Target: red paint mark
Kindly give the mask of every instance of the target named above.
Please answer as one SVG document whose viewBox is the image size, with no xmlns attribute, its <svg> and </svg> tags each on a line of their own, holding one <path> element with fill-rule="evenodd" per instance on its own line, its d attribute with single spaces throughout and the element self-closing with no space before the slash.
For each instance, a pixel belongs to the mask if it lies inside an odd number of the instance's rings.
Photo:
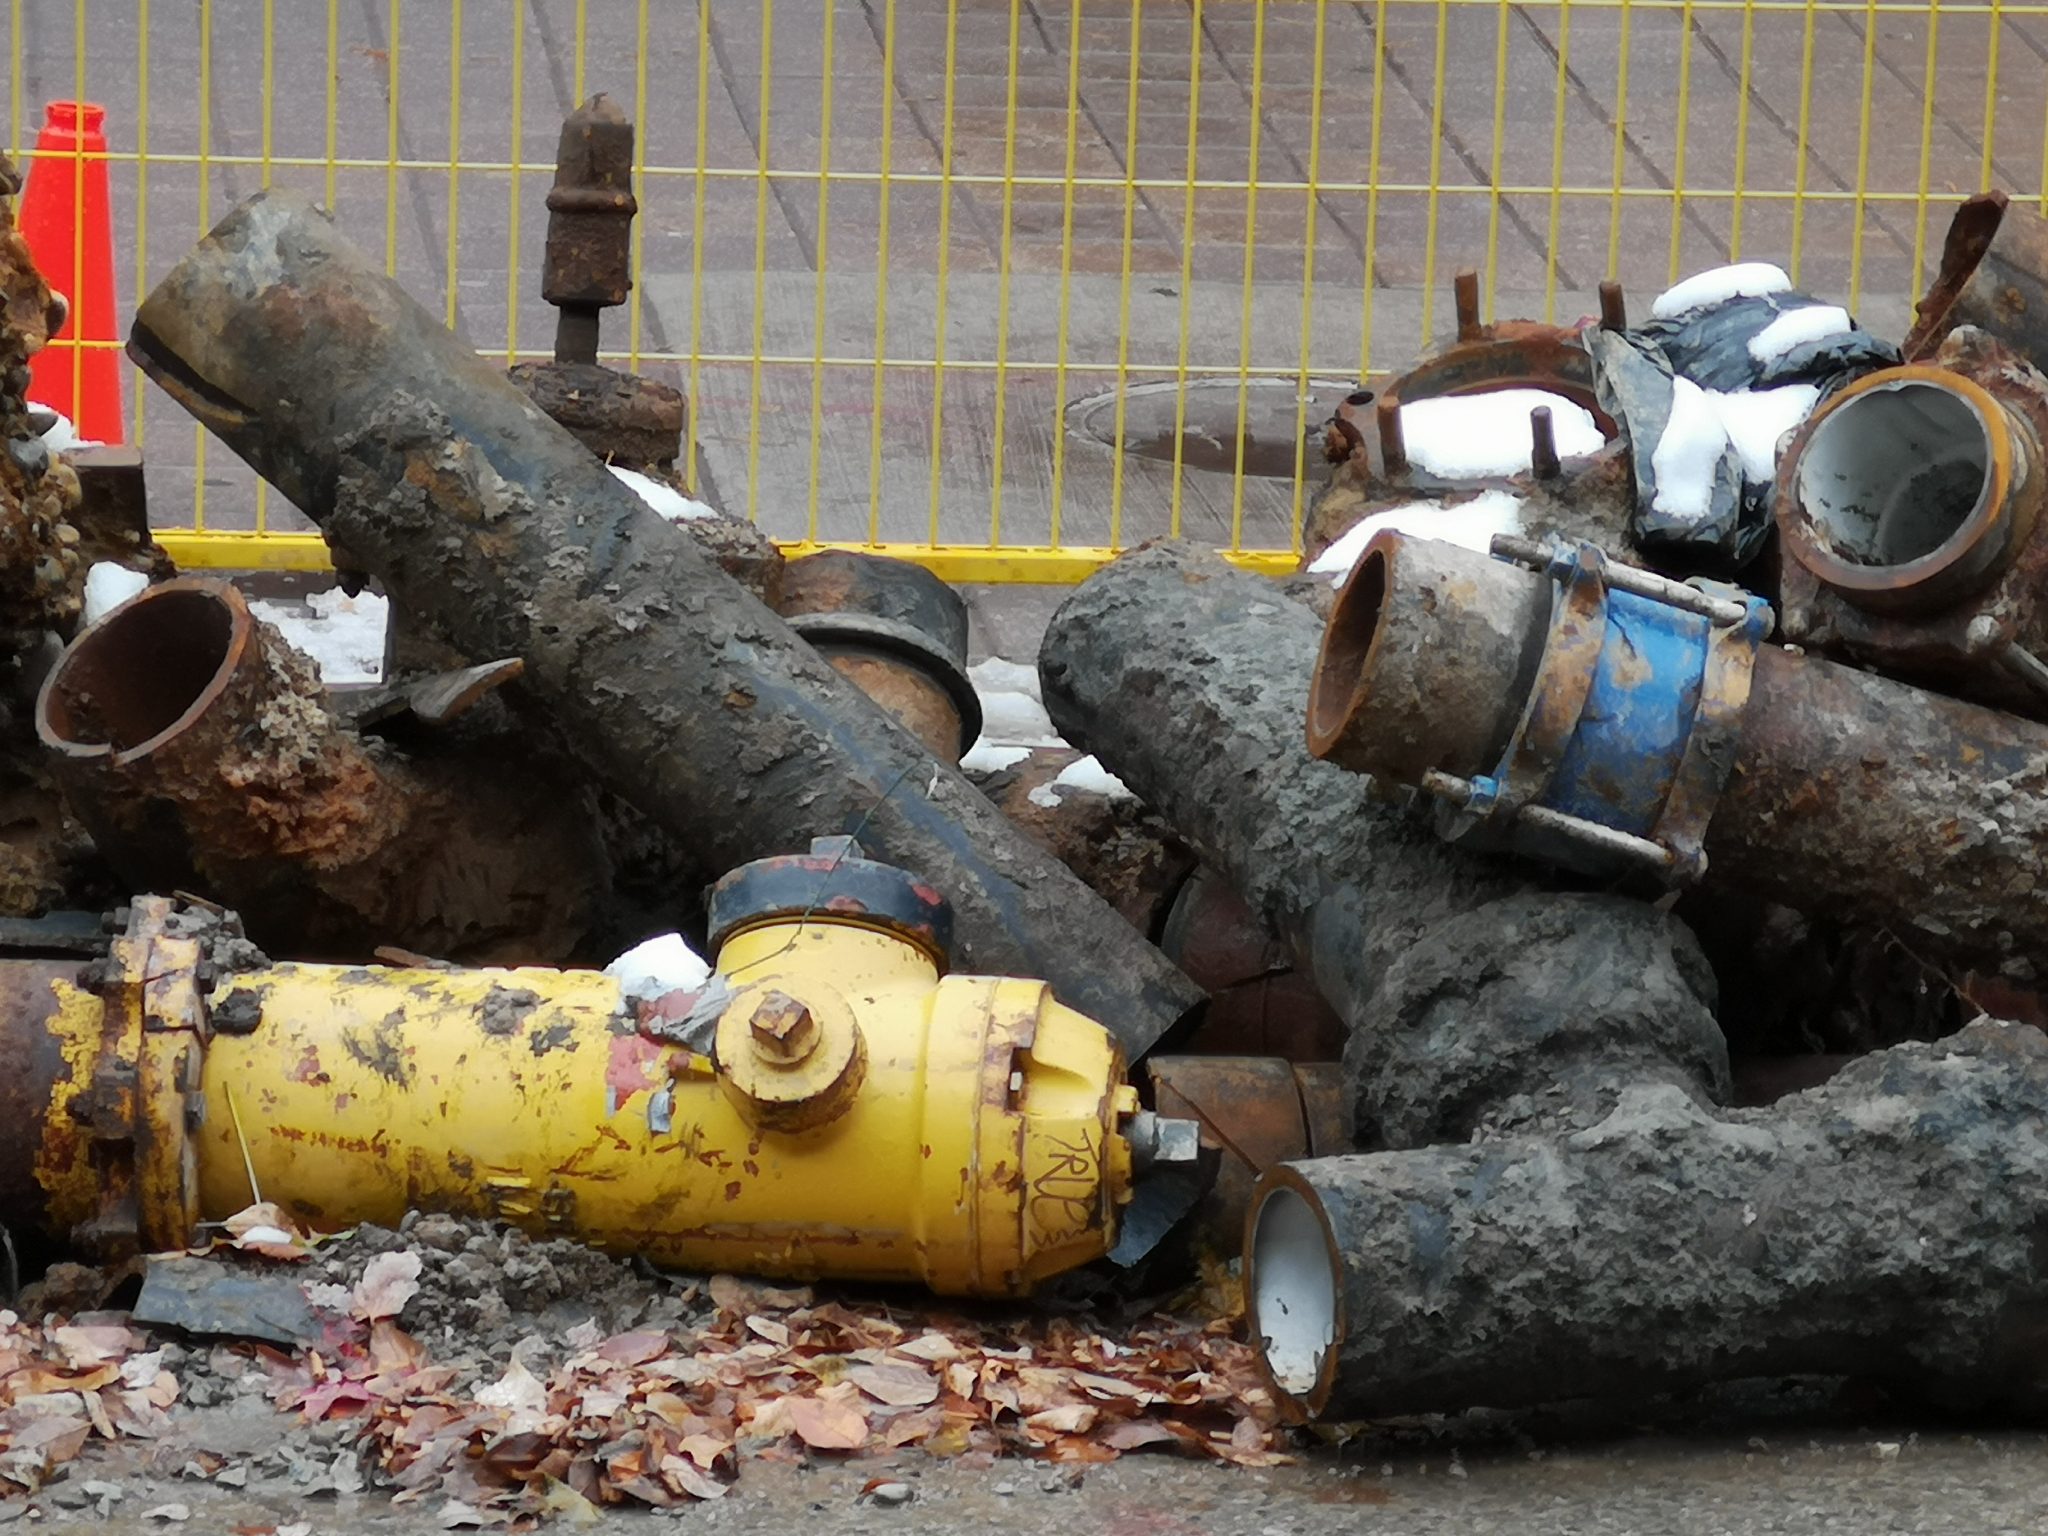
<svg viewBox="0 0 2048 1536">
<path fill-rule="evenodd" d="M 353 1100 L 353 1095 L 346 1092 L 337 1094 L 335 1101 L 335 1108 L 337 1112 L 345 1112 Z"/>
<path fill-rule="evenodd" d="M 659 1081 L 654 1068 L 666 1048 L 660 1043 L 639 1035 L 611 1036 L 605 1079 L 613 1104 L 622 1105 L 635 1093 L 655 1091 Z"/>
<path fill-rule="evenodd" d="M 331 1077 L 322 1070 L 317 1050 L 313 1044 L 307 1043 L 292 1073 L 292 1081 L 313 1086 L 323 1086 L 331 1082 Z"/>
</svg>

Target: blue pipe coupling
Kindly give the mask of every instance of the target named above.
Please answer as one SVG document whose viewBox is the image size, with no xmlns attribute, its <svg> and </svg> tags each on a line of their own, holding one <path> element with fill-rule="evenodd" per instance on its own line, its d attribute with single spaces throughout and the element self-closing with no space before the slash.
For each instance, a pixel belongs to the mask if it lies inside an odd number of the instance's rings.
<svg viewBox="0 0 2048 1536">
<path fill-rule="evenodd" d="M 1308 738 L 1313 754 L 1434 799 L 1439 832 L 1455 843 L 1527 855 L 1602 878 L 1648 871 L 1673 884 L 1697 879 L 1706 865 L 1701 840 L 1733 765 L 1759 644 L 1775 625 L 1764 600 L 1721 584 L 1681 583 L 1612 562 L 1594 545 L 1547 544 L 1506 535 L 1494 538 L 1491 555 L 1386 531 L 1372 541 L 1342 590 L 1326 630 L 1309 701 Z"/>
</svg>

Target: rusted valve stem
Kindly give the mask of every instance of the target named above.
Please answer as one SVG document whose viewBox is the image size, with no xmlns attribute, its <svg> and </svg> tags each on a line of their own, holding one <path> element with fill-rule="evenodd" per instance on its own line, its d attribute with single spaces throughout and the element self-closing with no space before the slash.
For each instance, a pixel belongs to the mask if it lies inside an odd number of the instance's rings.
<svg viewBox="0 0 2048 1536">
<path fill-rule="evenodd" d="M 559 140 L 556 179 L 548 194 L 549 223 L 543 279 L 543 297 L 559 310 L 554 358 L 560 363 L 597 362 L 602 310 L 624 303 L 630 290 L 630 228 L 638 206 L 632 190 L 635 127 L 630 119 L 602 93 L 565 118 Z"/>
</svg>

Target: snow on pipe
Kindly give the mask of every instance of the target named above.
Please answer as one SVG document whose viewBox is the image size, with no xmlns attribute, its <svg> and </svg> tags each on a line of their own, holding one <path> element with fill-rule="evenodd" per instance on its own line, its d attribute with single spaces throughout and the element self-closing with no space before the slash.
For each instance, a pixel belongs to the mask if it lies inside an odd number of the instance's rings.
<svg viewBox="0 0 2048 1536">
<path fill-rule="evenodd" d="M 1592 547 L 1554 553 L 1514 540 L 1496 541 L 1497 560 L 1385 533 L 1371 546 L 1330 617 L 1309 703 L 1309 738 L 1316 753 L 1436 796 L 1440 831 L 1455 842 L 1519 852 L 1592 872 L 1711 879 L 1823 915 L 1884 926 L 1956 961 L 1997 966 L 2022 983 L 2048 960 L 2048 894 L 2033 877 L 2048 854 L 2048 727 L 1785 648 L 1758 645 L 1769 610 L 1607 563 Z"/>
<path fill-rule="evenodd" d="M 37 700 L 37 731 L 59 785 L 105 858 L 138 890 L 192 889 L 247 910 L 257 942 L 305 958 L 360 959 L 382 944 L 465 961 L 548 962 L 565 959 L 581 939 L 609 870 L 576 796 L 536 762 L 516 776 L 474 756 L 407 757 L 345 729 L 329 714 L 313 664 L 255 618 L 241 593 L 227 581 L 185 578 L 152 586 L 80 633 L 53 668 Z"/>
<path fill-rule="evenodd" d="M 1105 1021 L 1134 1059 L 1199 1002 L 1199 991 L 1065 868 L 1016 830 L 959 772 L 935 759 L 685 537 L 662 521 L 592 455 L 426 311 L 305 199 L 274 190 L 240 204 L 140 305 L 129 351 L 148 375 L 276 485 L 409 612 L 466 654 L 522 658 L 522 689 L 592 776 L 647 814 L 692 853 L 705 884 L 725 869 L 855 827 L 878 858 L 916 872 L 954 902 L 963 962 L 978 971 L 1048 977 L 1062 1001 Z"/>
<path fill-rule="evenodd" d="M 2040 1406 L 2047 1363 L 2038 1331 L 2015 1324 L 2048 1308 L 2048 1276 L 2034 1252 L 2048 1210 L 2048 1039 L 2031 1027 L 1982 1021 L 1941 1042 L 1905 1045 L 1858 1059 L 1825 1085 L 1764 1110 L 1708 1112 L 1670 1086 L 1632 1090 L 1604 1121 L 1550 1135 L 1285 1163 L 1268 1172 L 1254 1195 L 1245 1282 L 1250 1336 L 1287 1417 L 1339 1420 L 1677 1391 L 1718 1380 L 1808 1374 L 1868 1378 L 1951 1407 Z"/>
<path fill-rule="evenodd" d="M 1963 328 L 1948 336 L 1931 364 L 1916 363 L 1871 374 L 1825 402 L 1793 440 L 1782 462 L 1775 490 L 1777 522 L 1786 554 L 1781 601 L 1786 639 L 1842 652 L 1886 670 L 2040 717 L 2048 712 L 2048 522 L 2041 510 L 2048 493 L 2048 382 L 1981 331 Z"/>
</svg>

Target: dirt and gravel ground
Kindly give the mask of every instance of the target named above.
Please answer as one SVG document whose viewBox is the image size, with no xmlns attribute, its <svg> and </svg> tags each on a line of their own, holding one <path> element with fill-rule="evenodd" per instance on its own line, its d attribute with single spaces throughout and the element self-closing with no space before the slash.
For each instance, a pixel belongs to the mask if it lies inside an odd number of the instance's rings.
<svg viewBox="0 0 2048 1536">
<path fill-rule="evenodd" d="M 2048 1436 L 2012 1432 L 1976 1433 L 1782 1427 L 1754 1436 L 1628 1436 L 1544 1445 L 1315 1449 L 1297 1467 L 1245 1470 L 1138 1457 L 1084 1470 L 1005 1460 L 987 1468 L 957 1466 L 917 1452 L 845 1461 L 816 1456 L 806 1465 L 747 1464 L 724 1500 L 670 1512 L 608 1513 L 600 1528 L 625 1532 L 670 1524 L 782 1531 L 824 1517 L 840 1532 L 941 1536 L 989 1531 L 1116 1536 L 1307 1536 L 1363 1530 L 1412 1533 L 1613 1533 L 2034 1532 L 2048 1519 Z M 420 1506 L 394 1507 L 377 1492 L 306 1493 L 270 1471 L 285 1423 L 259 1395 L 180 1417 L 180 1436 L 260 1468 L 240 1490 L 143 1470 L 133 1450 L 95 1453 L 29 1504 L 0 1505 L 0 1520 L 47 1530 L 96 1530 L 119 1536 L 307 1525 L 307 1536 L 412 1536 L 445 1528 Z M 861 1492 L 877 1476 L 900 1480 L 912 1493 L 907 1504 L 879 1505 Z M 96 1484 L 121 1490 L 105 1518 L 97 1514 Z M 184 1507 L 183 1523 L 147 1513 L 168 1504 Z"/>
<path fill-rule="evenodd" d="M 1117 1536 L 1308 1536 L 1368 1529 L 1408 1533 L 2038 1531 L 2048 1519 L 2048 1434 L 1902 1418 L 1901 1409 L 1832 1383 L 1754 1385 L 1625 1411 L 1587 1407 L 1400 1421 L 1350 1437 L 1304 1436 L 1293 1466 L 1227 1467 L 1143 1452 L 1091 1466 L 980 1457 L 938 1458 L 919 1448 L 848 1457 L 808 1450 L 781 1462 L 742 1454 L 737 1479 L 722 1498 L 669 1511 L 579 1509 L 548 1528 L 629 1531 L 689 1522 L 730 1529 L 787 1529 L 825 1517 L 842 1533 L 1104 1532 Z M 0 1503 L 0 1527 L 148 1536 L 185 1530 L 260 1536 L 407 1536 L 449 1529 L 440 1498 L 395 1506 L 359 1457 L 357 1419 L 307 1422 L 274 1406 L 272 1376 L 246 1351 L 190 1338 L 168 1346 L 160 1362 L 181 1384 L 170 1433 L 156 1440 L 96 1442 L 33 1496 Z M 429 1217 L 402 1234 L 370 1229 L 290 1271 L 312 1286 L 352 1284 L 375 1255 L 411 1251 L 429 1259 L 401 1321 L 439 1360 L 463 1360 L 487 1380 L 515 1353 L 539 1370 L 571 1327 L 591 1319 L 601 1328 L 694 1328 L 713 1313 L 712 1287 L 554 1244 Z"/>
</svg>

